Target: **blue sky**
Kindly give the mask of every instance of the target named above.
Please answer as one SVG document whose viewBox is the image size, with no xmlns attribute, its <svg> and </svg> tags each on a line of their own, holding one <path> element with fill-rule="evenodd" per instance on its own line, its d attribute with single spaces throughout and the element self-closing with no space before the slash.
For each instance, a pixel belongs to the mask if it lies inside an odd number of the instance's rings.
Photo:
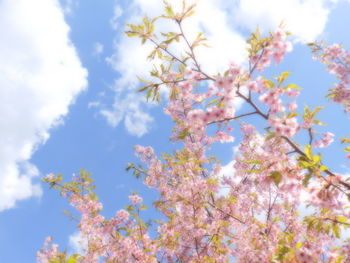
<svg viewBox="0 0 350 263">
<path fill-rule="evenodd" d="M 126 38 L 122 33 L 125 23 L 135 23 L 144 12 L 154 16 L 161 12 L 161 1 L 155 0 L 104 1 L 80 0 L 45 0 L 19 1 L 1 0 L 0 5 L 0 26 L 3 36 L 0 45 L 0 140 L 1 144 L 0 157 L 0 262 L 35 262 L 36 251 L 41 248 L 46 236 L 51 235 L 62 249 L 74 250 L 74 242 L 69 241 L 75 233 L 75 223 L 61 213 L 68 208 L 68 203 L 40 180 L 48 173 L 62 173 L 67 179 L 82 168 L 93 173 L 99 195 L 104 205 L 104 215 L 109 216 L 128 203 L 127 197 L 131 191 L 138 191 L 149 207 L 156 196 L 155 192 L 146 188 L 124 170 L 127 162 L 137 162 L 132 147 L 137 144 L 152 145 L 157 153 L 168 152 L 175 147 L 168 140 L 171 130 L 171 122 L 162 112 L 163 105 L 146 105 L 142 94 L 134 94 L 137 84 L 135 75 L 146 77 L 150 66 L 143 57 L 147 52 L 148 46 L 139 47 L 139 41 Z M 230 59 L 242 64 L 244 57 L 244 40 L 248 32 L 258 26 L 265 32 L 274 28 L 283 20 L 294 34 L 294 50 L 278 68 L 274 66 L 264 74 L 268 77 L 283 71 L 292 71 L 290 80 L 304 88 L 298 101 L 301 107 L 306 103 L 311 106 L 326 105 L 327 109 L 320 113 L 320 118 L 329 125 L 319 130 L 333 132 L 339 137 L 349 134 L 349 126 L 340 106 L 328 102 L 324 96 L 335 80 L 333 76 L 326 74 L 323 65 L 311 59 L 310 50 L 299 43 L 321 39 L 329 43 L 338 42 L 350 50 L 350 39 L 347 26 L 350 22 L 350 3 L 346 1 L 308 0 L 256 0 L 226 1 L 202 0 L 198 8 L 198 15 L 187 24 L 189 36 L 199 29 L 206 31 L 212 39 L 210 51 L 200 51 L 204 68 L 213 73 L 224 68 Z M 349 173 L 349 163 L 340 152 L 339 139 L 325 153 L 326 164 L 343 173 Z M 226 165 L 232 160 L 233 148 L 239 140 L 239 134 L 235 132 L 236 140 L 233 144 L 219 145 L 214 149 Z M 148 219 L 157 213 L 151 209 L 144 214 Z M 161 24 L 161 29 L 166 30 L 169 26 Z M 173 0 L 174 5 L 180 1 Z"/>
</svg>

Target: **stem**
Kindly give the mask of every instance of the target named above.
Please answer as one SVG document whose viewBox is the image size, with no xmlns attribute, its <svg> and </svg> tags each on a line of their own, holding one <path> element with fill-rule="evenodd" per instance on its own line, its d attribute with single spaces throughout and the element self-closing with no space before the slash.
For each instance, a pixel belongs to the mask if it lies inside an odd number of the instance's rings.
<svg viewBox="0 0 350 263">
<path fill-rule="evenodd" d="M 313 131 L 310 127 L 308 130 L 309 136 L 309 145 L 312 145 L 313 141 Z"/>
<path fill-rule="evenodd" d="M 228 213 L 227 213 L 218 207 L 213 204 L 212 205 L 209 201 L 208 203 L 209 205 L 215 209 L 219 211 L 227 216 L 228 216 L 234 219 L 242 224 L 245 224 L 245 222 L 239 218 L 236 217 Z"/>
<path fill-rule="evenodd" d="M 227 121 L 239 119 L 239 118 L 251 115 L 257 114 L 259 112 L 254 111 L 256 112 L 251 112 L 243 114 L 230 118 L 226 118 L 221 120 L 215 121 L 208 123 L 208 125 L 215 123 L 219 123 Z"/>
<path fill-rule="evenodd" d="M 187 67 L 187 65 L 184 61 L 180 59 L 169 51 L 168 50 L 167 48 L 161 46 L 155 41 L 151 38 L 148 39 L 158 48 L 163 50 L 164 51 L 175 60 Z"/>
<path fill-rule="evenodd" d="M 255 109 L 257 114 L 258 114 L 264 118 L 264 119 L 268 120 L 268 115 L 263 113 L 256 105 L 252 100 L 253 99 L 248 98 L 245 96 L 239 91 L 237 91 L 238 98 L 239 97 L 243 99 Z M 239 87 L 238 85 L 237 90 Z"/>
<path fill-rule="evenodd" d="M 193 47 L 189 42 L 187 38 L 184 33 L 181 22 L 181 20 L 176 20 L 177 23 L 179 27 L 181 34 L 181 35 L 185 41 L 190 51 L 190 56 L 192 59 L 195 65 L 197 70 L 195 70 L 199 72 L 209 79 L 213 80 L 214 81 L 215 79 L 211 77 L 202 71 L 199 63 L 198 62 L 194 53 L 194 51 Z"/>
</svg>

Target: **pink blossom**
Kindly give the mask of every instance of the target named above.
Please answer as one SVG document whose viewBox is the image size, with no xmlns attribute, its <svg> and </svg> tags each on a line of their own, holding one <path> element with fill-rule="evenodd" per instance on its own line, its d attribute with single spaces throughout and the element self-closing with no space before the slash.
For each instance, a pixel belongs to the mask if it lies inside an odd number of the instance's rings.
<svg viewBox="0 0 350 263">
<path fill-rule="evenodd" d="M 130 196 L 129 197 L 129 198 L 132 202 L 133 205 L 135 205 L 142 202 L 143 200 L 142 198 L 135 194 Z"/>
<path fill-rule="evenodd" d="M 129 216 L 129 214 L 126 210 L 122 209 L 123 210 L 119 210 L 116 214 L 116 219 L 121 221 L 125 221 L 128 220 Z"/>
<path fill-rule="evenodd" d="M 334 138 L 334 134 L 329 132 L 323 134 L 323 138 L 321 140 L 315 141 L 314 146 L 317 147 L 321 148 L 326 147 L 327 147 L 334 141 L 333 136 Z"/>
</svg>

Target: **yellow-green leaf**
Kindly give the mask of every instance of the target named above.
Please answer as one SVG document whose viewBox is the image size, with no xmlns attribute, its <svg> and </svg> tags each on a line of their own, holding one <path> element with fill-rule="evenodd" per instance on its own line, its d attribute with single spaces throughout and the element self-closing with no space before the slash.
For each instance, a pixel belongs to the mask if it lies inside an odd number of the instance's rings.
<svg viewBox="0 0 350 263">
<path fill-rule="evenodd" d="M 287 77 L 292 73 L 290 72 L 282 72 L 280 77 L 277 78 L 278 84 L 282 84 Z"/>
<path fill-rule="evenodd" d="M 338 224 L 332 224 L 332 228 L 333 234 L 336 236 L 334 237 L 340 238 L 340 229 Z"/>
<path fill-rule="evenodd" d="M 274 85 L 273 81 L 268 79 L 264 79 L 264 85 L 268 88 L 273 88 L 274 86 Z"/>
<path fill-rule="evenodd" d="M 288 85 L 283 88 L 285 89 L 303 89 L 297 85 L 293 83 L 291 83 L 289 84 Z"/>
<path fill-rule="evenodd" d="M 184 128 L 186 129 L 182 130 L 178 136 L 178 139 L 183 139 L 190 134 L 189 132 L 189 128 Z"/>
<path fill-rule="evenodd" d="M 298 242 L 295 247 L 297 249 L 301 248 L 303 245 L 303 243 L 302 242 Z"/>
<path fill-rule="evenodd" d="M 304 147 L 304 151 L 305 155 L 309 158 L 307 159 L 313 160 L 312 148 L 311 145 L 307 145 Z"/>
<path fill-rule="evenodd" d="M 276 171 L 275 171 L 271 173 L 269 177 L 273 180 L 276 185 L 277 187 L 281 181 L 283 176 L 282 175 L 280 172 Z"/>
<path fill-rule="evenodd" d="M 135 37 L 141 35 L 137 32 L 133 31 L 125 31 L 125 34 L 129 37 Z"/>
<path fill-rule="evenodd" d="M 311 115 L 310 115 L 312 119 L 313 119 L 318 112 L 325 107 L 321 106 L 317 106 L 311 113 Z"/>
<path fill-rule="evenodd" d="M 219 101 L 219 99 L 217 98 L 215 99 L 213 99 L 210 101 L 209 102 L 207 105 L 208 106 L 213 104 Z"/>
<path fill-rule="evenodd" d="M 342 139 L 341 137 L 341 143 L 350 143 L 350 138 L 343 137 Z"/>
<path fill-rule="evenodd" d="M 344 150 L 344 151 L 349 152 L 350 152 L 350 145 L 348 148 L 347 146 Z"/>
<path fill-rule="evenodd" d="M 339 216 L 336 218 L 338 222 L 343 223 L 347 223 L 348 221 L 349 220 L 345 217 L 343 216 Z"/>
</svg>

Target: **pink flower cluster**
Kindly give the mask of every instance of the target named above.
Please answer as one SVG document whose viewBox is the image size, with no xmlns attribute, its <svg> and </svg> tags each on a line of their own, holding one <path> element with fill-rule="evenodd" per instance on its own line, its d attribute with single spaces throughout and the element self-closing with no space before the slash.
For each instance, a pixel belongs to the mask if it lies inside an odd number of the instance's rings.
<svg viewBox="0 0 350 263">
<path fill-rule="evenodd" d="M 147 162 L 153 158 L 154 156 L 154 152 L 153 148 L 148 146 L 149 147 L 139 146 L 141 145 L 137 145 L 133 148 L 135 149 L 135 154 L 139 157 L 140 157 L 142 161 Z"/>
<path fill-rule="evenodd" d="M 129 214 L 126 210 L 122 209 L 123 210 L 119 210 L 116 214 L 115 218 L 120 221 L 124 221 L 128 220 L 129 216 Z"/>
<path fill-rule="evenodd" d="M 334 45 L 323 47 L 325 46 L 319 46 L 318 49 L 315 49 L 315 54 L 314 58 L 319 59 L 323 64 L 327 65 L 327 70 L 331 73 L 336 75 L 340 82 L 336 84 L 334 88 L 330 89 L 329 97 L 335 102 L 340 104 L 344 106 L 346 112 L 350 112 L 350 90 L 348 85 L 350 84 L 350 54 L 338 44 L 332 44 Z"/>
<path fill-rule="evenodd" d="M 287 41 L 286 40 L 286 33 L 281 29 L 277 29 L 277 30 L 271 33 L 272 37 L 272 39 L 271 43 L 262 50 L 260 54 L 255 55 L 250 58 L 250 62 L 252 65 L 256 65 L 257 69 L 261 71 L 266 67 L 270 66 L 271 61 L 272 57 L 274 59 L 276 63 L 280 63 L 283 59 L 283 58 L 288 52 L 292 51 L 292 46 L 291 42 Z"/>
<path fill-rule="evenodd" d="M 283 90 L 281 89 L 279 89 L 275 88 L 277 89 L 268 90 L 267 92 L 260 96 L 259 100 L 263 103 L 269 105 L 270 107 L 270 112 L 271 114 L 275 114 L 279 112 L 284 112 L 285 110 L 284 106 L 282 106 L 282 100 L 278 97 L 283 94 Z"/>
<path fill-rule="evenodd" d="M 315 141 L 314 146 L 320 148 L 328 147 L 334 140 L 334 138 L 333 140 L 334 134 L 332 133 L 328 132 L 323 134 L 323 138 L 321 140 Z"/>
<path fill-rule="evenodd" d="M 320 189 L 318 185 L 314 183 L 314 185 L 308 188 L 309 197 L 308 201 L 312 206 L 330 209 L 336 211 L 336 210 L 340 210 L 341 211 L 345 205 L 344 200 L 341 199 L 341 193 L 337 190 L 333 189 L 329 189 L 326 187 Z"/>
<path fill-rule="evenodd" d="M 286 118 L 274 117 L 270 117 L 269 119 L 269 123 L 275 130 L 277 135 L 291 137 L 295 136 L 299 129 L 299 126 L 296 118 Z"/>
<path fill-rule="evenodd" d="M 306 249 L 304 248 L 302 249 L 298 251 L 297 250 L 296 257 L 299 263 L 308 263 L 313 262 L 315 261 L 315 257 L 311 255 L 311 253 Z"/>
<path fill-rule="evenodd" d="M 204 111 L 200 109 L 197 109 L 191 110 L 188 114 L 187 120 L 189 124 L 193 125 L 194 124 L 198 124 L 201 126 L 218 120 L 222 120 L 226 118 L 230 118 L 233 117 L 234 112 L 234 108 L 233 107 L 221 108 L 215 106 L 207 109 L 207 111 Z"/>
<path fill-rule="evenodd" d="M 131 199 L 132 205 L 135 205 L 142 202 L 143 200 L 141 197 L 135 194 L 134 195 L 130 195 L 129 197 L 130 201 Z"/>
<path fill-rule="evenodd" d="M 57 258 L 59 253 L 58 249 L 58 245 L 54 244 L 51 244 L 52 240 L 52 237 L 48 237 L 45 239 L 44 248 L 45 249 L 41 249 L 37 254 L 37 258 L 38 262 L 47 263 L 52 261 L 50 260 Z"/>
<path fill-rule="evenodd" d="M 260 87 L 259 88 L 259 84 L 258 81 L 256 81 L 252 80 L 254 81 L 249 81 L 247 84 L 248 91 L 249 89 L 252 92 L 261 93 L 262 91 Z"/>
</svg>

